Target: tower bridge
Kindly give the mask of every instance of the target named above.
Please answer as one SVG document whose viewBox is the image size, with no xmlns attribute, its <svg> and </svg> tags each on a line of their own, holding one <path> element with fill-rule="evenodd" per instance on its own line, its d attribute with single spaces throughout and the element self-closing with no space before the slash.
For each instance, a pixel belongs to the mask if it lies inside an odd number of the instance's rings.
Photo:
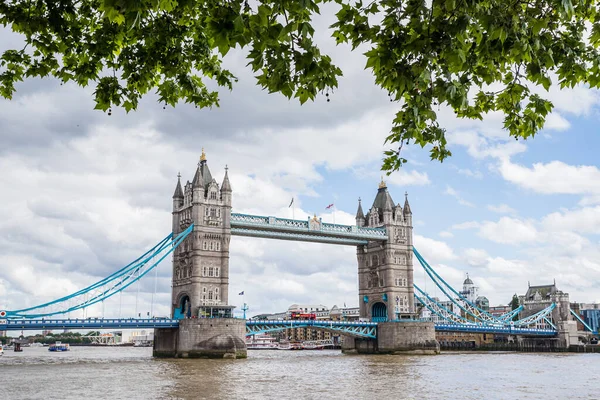
<svg viewBox="0 0 600 400">
<path fill-rule="evenodd" d="M 245 336 L 302 326 L 339 332 L 348 337 L 344 342 L 344 350 L 369 353 L 422 352 L 439 353 L 439 346 L 435 339 L 435 331 L 504 333 L 531 336 L 570 336 L 562 321 L 551 321 L 554 304 L 524 319 L 511 321 L 520 310 L 498 317 L 494 317 L 468 300 L 443 280 L 413 246 L 412 210 L 406 193 L 403 205 L 394 202 L 385 182 L 381 181 L 372 204 L 365 213 L 359 198 L 355 225 L 328 224 L 316 216 L 301 220 L 233 213 L 233 192 L 226 167 L 220 186 L 211 174 L 204 149 L 193 178 L 183 184 L 179 173 L 172 200 L 172 233 L 139 258 L 106 278 L 68 296 L 33 307 L 10 311 L 0 310 L 0 330 L 64 328 L 156 328 L 154 356 L 193 357 L 197 356 L 246 357 Z M 359 287 L 358 295 L 360 322 L 336 321 L 247 321 L 233 317 L 234 306 L 229 304 L 229 249 L 232 236 L 241 236 L 355 246 Z M 168 255 L 172 255 L 172 288 L 171 319 L 117 319 L 97 320 L 47 319 L 91 306 L 119 293 L 143 277 Z M 413 283 L 413 260 L 418 261 L 429 277 L 454 305 L 451 309 L 431 297 Z M 418 320 L 416 302 L 444 321 L 434 326 L 434 322 Z M 536 329 L 540 321 L 548 322 L 553 329 Z"/>
</svg>

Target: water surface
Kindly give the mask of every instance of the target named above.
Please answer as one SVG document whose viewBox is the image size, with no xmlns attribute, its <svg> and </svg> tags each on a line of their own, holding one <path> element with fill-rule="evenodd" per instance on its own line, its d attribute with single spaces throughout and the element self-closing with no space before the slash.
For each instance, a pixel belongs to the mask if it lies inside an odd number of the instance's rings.
<svg viewBox="0 0 600 400">
<path fill-rule="evenodd" d="M 44 348 L 25 348 L 21 354 L 7 351 L 0 358 L 0 384 L 3 399 L 264 399 L 272 398 L 331 399 L 590 399 L 600 399 L 600 354 L 534 353 L 499 353 L 447 352 L 438 356 L 379 356 L 345 355 L 336 350 L 307 351 L 259 350 L 250 352 L 247 360 L 168 360 L 151 358 L 151 348 L 72 347 L 70 352 L 54 353 Z"/>
</svg>

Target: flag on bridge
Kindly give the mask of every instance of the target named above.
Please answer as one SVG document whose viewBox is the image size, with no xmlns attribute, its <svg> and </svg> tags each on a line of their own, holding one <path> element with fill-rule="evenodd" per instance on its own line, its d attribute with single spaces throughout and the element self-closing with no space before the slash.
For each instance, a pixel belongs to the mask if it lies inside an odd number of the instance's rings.
<svg viewBox="0 0 600 400">
<path fill-rule="evenodd" d="M 289 208 L 293 205 L 294 201 L 294 199 L 293 197 L 288 207 Z"/>
<path fill-rule="evenodd" d="M 240 295 L 244 295 L 244 291 L 243 291 L 238 294 Z"/>
<path fill-rule="evenodd" d="M 334 205 L 334 203 L 332 203 L 325 208 L 328 209 L 329 209 L 333 207 Z"/>
</svg>

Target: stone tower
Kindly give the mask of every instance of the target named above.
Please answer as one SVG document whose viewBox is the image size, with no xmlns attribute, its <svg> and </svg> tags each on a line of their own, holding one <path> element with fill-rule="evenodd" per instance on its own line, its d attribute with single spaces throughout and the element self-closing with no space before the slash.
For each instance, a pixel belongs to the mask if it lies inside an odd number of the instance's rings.
<svg viewBox="0 0 600 400">
<path fill-rule="evenodd" d="M 173 196 L 172 227 L 175 236 L 194 223 L 194 230 L 173 253 L 172 301 L 172 318 L 211 317 L 231 317 L 233 306 L 228 306 L 229 260 L 230 223 L 232 192 L 226 167 L 224 178 L 221 187 L 211 175 L 203 149 L 193 180 L 182 187 L 179 174 L 177 185 Z"/>
<path fill-rule="evenodd" d="M 395 205 L 385 183 L 382 178 L 375 200 L 365 216 L 360 199 L 356 217 L 357 227 L 385 227 L 389 239 L 385 242 L 372 241 L 367 245 L 357 246 L 360 317 L 372 319 L 378 321 L 413 318 L 415 312 L 414 305 L 413 270 L 413 238 L 412 215 L 406 194 L 404 208 L 399 204 Z"/>
</svg>

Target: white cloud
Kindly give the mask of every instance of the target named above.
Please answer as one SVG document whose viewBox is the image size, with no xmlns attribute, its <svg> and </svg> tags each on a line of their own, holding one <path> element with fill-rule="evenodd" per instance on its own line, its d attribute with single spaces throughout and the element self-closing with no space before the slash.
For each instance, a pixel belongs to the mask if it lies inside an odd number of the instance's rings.
<svg viewBox="0 0 600 400">
<path fill-rule="evenodd" d="M 478 233 L 486 239 L 499 243 L 517 245 L 539 241 L 539 234 L 532 222 L 522 220 L 508 217 L 503 217 L 497 222 L 487 221 L 483 222 Z"/>
<path fill-rule="evenodd" d="M 469 221 L 461 223 L 457 224 L 454 224 L 451 228 L 451 229 L 456 230 L 463 230 L 479 228 L 481 225 L 481 223 L 477 221 Z"/>
<path fill-rule="evenodd" d="M 507 214 L 515 214 L 516 210 L 505 204 L 500 204 L 498 205 L 488 205 L 487 208 L 489 210 L 496 213 Z"/>
<path fill-rule="evenodd" d="M 453 260 L 457 258 L 450 246 L 444 242 L 425 237 L 415 234 L 414 239 L 415 248 L 417 249 L 428 262 L 439 262 Z"/>
<path fill-rule="evenodd" d="M 482 249 L 469 248 L 464 250 L 463 256 L 468 264 L 474 267 L 479 267 L 484 266 L 487 262 L 490 256 L 486 251 Z"/>
<path fill-rule="evenodd" d="M 570 128 L 570 123 L 557 112 L 553 112 L 547 116 L 545 125 L 544 126 L 545 129 L 561 130 L 565 130 Z"/>
<path fill-rule="evenodd" d="M 462 169 L 459 168 L 458 171 L 459 174 L 474 178 L 478 179 L 482 179 L 483 178 L 483 174 L 479 171 L 474 171 L 468 168 Z"/>
<path fill-rule="evenodd" d="M 588 207 L 579 209 L 552 213 L 546 216 L 542 221 L 543 226 L 550 231 L 572 231 L 582 233 L 600 234 L 600 206 Z"/>
<path fill-rule="evenodd" d="M 451 233 L 452 232 L 447 231 L 441 231 L 439 234 L 440 237 L 447 238 L 451 238 L 455 236 Z"/>
<path fill-rule="evenodd" d="M 469 202 L 463 198 L 462 197 L 456 190 L 451 187 L 447 185 L 444 193 L 451 196 L 455 198 L 460 205 L 471 207 L 476 207 L 470 202 Z"/>
<path fill-rule="evenodd" d="M 587 194 L 600 195 L 600 169 L 595 166 L 573 166 L 557 160 L 547 163 L 536 163 L 530 168 L 514 163 L 507 159 L 503 159 L 499 166 L 499 171 L 505 180 L 509 181 L 522 187 L 543 194 Z"/>
</svg>

